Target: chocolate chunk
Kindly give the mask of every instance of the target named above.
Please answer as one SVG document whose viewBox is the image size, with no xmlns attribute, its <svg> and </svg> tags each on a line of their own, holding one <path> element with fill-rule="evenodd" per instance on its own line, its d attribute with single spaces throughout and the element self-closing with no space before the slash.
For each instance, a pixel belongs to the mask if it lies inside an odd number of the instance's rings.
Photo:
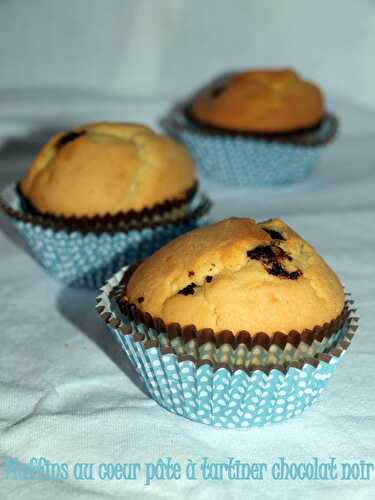
<svg viewBox="0 0 375 500">
<path fill-rule="evenodd" d="M 62 136 L 59 140 L 55 145 L 56 149 L 60 149 L 67 144 L 74 141 L 75 140 L 86 133 L 83 131 L 78 132 L 72 131 L 71 131 Z"/>
<path fill-rule="evenodd" d="M 272 247 L 276 258 L 284 259 L 285 258 L 289 260 L 293 260 L 292 259 L 281 247 L 275 245 L 273 246 Z"/>
<path fill-rule="evenodd" d="M 298 270 L 294 271 L 290 273 L 289 274 L 288 278 L 291 279 L 297 279 L 302 275 L 302 271 Z"/>
<path fill-rule="evenodd" d="M 289 274 L 279 263 L 273 263 L 269 269 L 267 269 L 268 273 L 273 275 L 275 276 L 288 278 Z"/>
<path fill-rule="evenodd" d="M 214 98 L 218 97 L 226 90 L 226 86 L 224 85 L 220 85 L 216 87 L 211 91 L 211 97 Z"/>
<path fill-rule="evenodd" d="M 205 278 L 207 283 L 208 283 L 212 282 L 213 278 L 212 276 L 206 276 L 206 278 Z"/>
<path fill-rule="evenodd" d="M 303 273 L 299 270 L 298 270 L 291 272 L 286 271 L 279 263 L 273 263 L 270 269 L 266 270 L 271 274 L 279 277 L 286 278 L 294 280 L 299 278 L 302 274 Z"/>
<path fill-rule="evenodd" d="M 269 234 L 270 237 L 274 240 L 286 241 L 285 240 L 285 239 L 281 234 L 281 233 L 273 229 L 266 228 L 262 228 L 263 230 L 264 231 Z"/>
<path fill-rule="evenodd" d="M 188 274 L 189 277 L 191 277 L 195 275 L 194 271 L 189 271 Z"/>
<path fill-rule="evenodd" d="M 265 263 L 269 263 L 275 260 L 276 256 L 272 247 L 270 246 L 258 246 L 252 250 L 247 252 L 247 256 L 250 258 L 254 260 L 258 260 Z"/>
<path fill-rule="evenodd" d="M 186 296 L 195 294 L 194 293 L 194 289 L 198 286 L 195 283 L 191 283 L 184 288 L 179 291 L 178 294 L 181 294 Z"/>
<path fill-rule="evenodd" d="M 140 305 L 140 303 L 144 302 L 144 297 L 139 297 L 138 299 L 137 297 L 137 301 Z"/>
<path fill-rule="evenodd" d="M 286 278 L 294 280 L 299 278 L 303 273 L 299 270 L 289 272 L 283 268 L 282 263 L 284 259 L 291 261 L 292 257 L 285 252 L 281 247 L 274 245 L 270 245 L 266 246 L 259 246 L 250 251 L 247 252 L 247 256 L 252 259 L 260 261 L 264 266 L 267 272 L 272 275 L 277 276 L 281 278 Z"/>
</svg>

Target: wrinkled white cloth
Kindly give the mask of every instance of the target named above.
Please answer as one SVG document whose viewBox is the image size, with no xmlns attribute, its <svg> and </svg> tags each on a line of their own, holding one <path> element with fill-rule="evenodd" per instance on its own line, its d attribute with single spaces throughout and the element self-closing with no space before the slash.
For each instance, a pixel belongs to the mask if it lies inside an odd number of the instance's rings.
<svg viewBox="0 0 375 500">
<path fill-rule="evenodd" d="M 286 5 L 280 5 L 280 0 L 269 0 L 262 2 L 255 0 L 158 0 L 75 0 L 68 3 L 48 0 L 29 1 L 14 0 L 0 2 L 0 89 L 23 89 L 27 86 L 34 89 L 79 88 L 86 91 L 146 97 L 184 96 L 216 74 L 239 68 L 256 67 L 294 67 L 306 77 L 317 82 L 327 91 L 332 90 L 365 106 L 375 107 L 375 67 L 373 63 L 375 48 L 375 4 L 370 0 L 288 0 Z"/>
<path fill-rule="evenodd" d="M 310 462 L 315 456 L 322 462 L 336 456 L 337 463 L 362 460 L 375 463 L 375 346 L 373 341 L 375 298 L 374 250 L 375 246 L 375 193 L 374 126 L 375 116 L 343 104 L 337 110 L 352 123 L 357 123 L 361 134 L 348 129 L 335 144 L 327 149 L 317 171 L 306 181 L 294 186 L 258 190 L 246 189 L 227 189 L 203 178 L 203 185 L 215 202 L 210 220 L 233 215 L 246 215 L 262 219 L 274 216 L 282 217 L 314 245 L 339 275 L 357 303 L 360 320 L 359 332 L 318 403 L 299 416 L 281 424 L 243 431 L 217 429 L 188 421 L 165 411 L 146 395 L 135 374 L 95 312 L 95 292 L 68 289 L 47 275 L 28 254 L 8 219 L 1 215 L 0 252 L 0 334 L 0 447 L 2 460 L 0 498 L 6 500 L 30 498 L 61 500 L 122 498 L 133 500 L 149 498 L 173 499 L 193 497 L 207 499 L 309 499 L 372 500 L 375 496 L 375 480 L 339 481 L 274 481 L 269 472 L 262 481 L 219 481 L 187 480 L 155 481 L 145 487 L 143 477 L 134 481 L 116 480 L 96 480 L 26 481 L 5 479 L 5 459 L 13 456 L 26 463 L 33 457 L 44 457 L 53 462 L 66 462 L 72 467 L 75 462 L 99 463 L 154 462 L 161 458 L 170 457 L 184 466 L 189 458 L 198 462 L 205 456 L 218 463 L 232 457 L 245 462 L 266 462 L 270 468 L 280 456 L 291 462 Z M 46 131 L 25 135 L 25 129 L 13 130 L 16 139 L 4 138 L 0 159 L 0 180 L 2 185 L 20 177 L 38 147 L 47 138 Z M 168 103 L 156 102 L 149 107 L 143 102 L 142 111 L 146 120 L 155 124 L 158 115 L 166 111 Z M 121 110 L 130 112 L 135 108 L 123 101 Z M 93 102 L 87 117 L 91 119 L 97 111 Z M 1 125 L 5 130 L 7 124 L 0 114 Z M 34 130 L 41 124 L 36 117 Z M 46 119 L 49 128 L 53 122 Z"/>
</svg>

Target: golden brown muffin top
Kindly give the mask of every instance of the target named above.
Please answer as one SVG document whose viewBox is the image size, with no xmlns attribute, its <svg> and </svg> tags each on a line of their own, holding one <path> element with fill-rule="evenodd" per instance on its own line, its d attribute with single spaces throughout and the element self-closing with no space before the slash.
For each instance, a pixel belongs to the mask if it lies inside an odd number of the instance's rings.
<svg viewBox="0 0 375 500">
<path fill-rule="evenodd" d="M 95 216 L 142 209 L 170 199 L 182 197 L 187 189 L 191 188 L 195 181 L 195 169 L 193 160 L 186 148 L 168 137 L 155 133 L 148 127 L 138 124 L 116 123 L 95 123 L 81 126 L 67 133 L 62 132 L 54 135 L 38 154 L 21 182 L 21 191 L 37 210 L 44 214 L 71 216 Z"/>
<path fill-rule="evenodd" d="M 267 133 L 287 132 L 310 127 L 316 125 L 322 118 L 324 110 L 322 94 L 317 86 L 300 78 L 296 72 L 288 69 L 281 70 L 252 70 L 237 74 L 231 77 L 226 81 L 208 89 L 199 94 L 193 101 L 191 108 L 191 113 L 194 118 L 201 123 L 235 131 Z"/>
<path fill-rule="evenodd" d="M 127 299 L 141 310 L 161 319 L 167 324 L 176 322 L 183 326 L 194 324 L 198 329 L 211 328 L 217 333 L 223 330 L 230 330 L 236 334 L 243 329 L 253 333 L 261 331 L 271 335 L 276 331 L 288 332 L 292 330 L 302 331 L 335 319 L 342 312 L 344 305 L 344 292 L 338 278 L 314 249 L 280 219 L 274 219 L 258 224 L 252 219 L 240 218 L 231 218 L 192 231 L 172 241 L 143 262 L 130 277 L 126 293 Z"/>
</svg>

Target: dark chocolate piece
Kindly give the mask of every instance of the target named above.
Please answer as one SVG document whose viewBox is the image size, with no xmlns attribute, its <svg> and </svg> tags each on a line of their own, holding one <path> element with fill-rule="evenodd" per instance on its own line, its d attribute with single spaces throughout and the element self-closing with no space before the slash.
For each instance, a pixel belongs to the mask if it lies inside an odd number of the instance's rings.
<svg viewBox="0 0 375 500">
<path fill-rule="evenodd" d="M 206 276 L 206 281 L 207 283 L 211 283 L 213 279 L 213 277 L 211 276 Z"/>
<path fill-rule="evenodd" d="M 281 233 L 273 229 L 265 228 L 263 227 L 262 229 L 274 240 L 286 241 L 285 240 L 285 239 L 281 234 Z"/>
<path fill-rule="evenodd" d="M 253 249 L 254 250 L 247 251 L 247 255 L 250 259 L 254 260 L 258 260 L 262 262 L 267 264 L 271 262 L 276 259 L 276 255 L 275 255 L 271 246 L 259 246 Z"/>
<path fill-rule="evenodd" d="M 211 97 L 215 98 L 220 96 L 226 89 L 226 86 L 224 85 L 220 85 L 216 87 L 211 91 Z"/>
<path fill-rule="evenodd" d="M 178 294 L 184 295 L 186 296 L 195 294 L 194 293 L 194 289 L 198 286 L 194 283 L 191 283 L 184 288 L 179 291 Z"/>
<path fill-rule="evenodd" d="M 288 273 L 288 278 L 293 280 L 297 279 L 302 275 L 302 271 L 298 270 L 294 271 L 290 273 Z"/>
<path fill-rule="evenodd" d="M 188 274 L 189 277 L 191 277 L 195 275 L 194 271 L 189 271 Z"/>
<path fill-rule="evenodd" d="M 65 134 L 59 139 L 55 145 L 55 147 L 58 151 L 60 149 L 67 144 L 74 141 L 75 140 L 81 136 L 85 134 L 85 131 L 75 132 L 76 131 L 72 131 Z"/>
<path fill-rule="evenodd" d="M 273 263 L 270 269 L 267 269 L 268 273 L 273 275 L 276 276 L 280 277 L 294 280 L 299 278 L 301 276 L 302 272 L 298 270 L 297 271 L 289 272 L 284 269 L 279 263 Z"/>
<path fill-rule="evenodd" d="M 291 261 L 292 259 L 290 255 L 284 250 L 276 244 L 272 246 L 274 252 L 277 258 L 290 260 Z"/>
<path fill-rule="evenodd" d="M 139 297 L 138 296 L 137 301 L 140 305 L 143 301 L 144 303 L 144 297 Z"/>
<path fill-rule="evenodd" d="M 299 270 L 289 272 L 283 268 L 281 261 L 285 259 L 291 261 L 292 257 L 280 247 L 275 245 L 261 245 L 247 252 L 247 256 L 251 259 L 262 262 L 267 272 L 272 275 L 293 280 L 298 279 L 303 273 Z"/>
</svg>

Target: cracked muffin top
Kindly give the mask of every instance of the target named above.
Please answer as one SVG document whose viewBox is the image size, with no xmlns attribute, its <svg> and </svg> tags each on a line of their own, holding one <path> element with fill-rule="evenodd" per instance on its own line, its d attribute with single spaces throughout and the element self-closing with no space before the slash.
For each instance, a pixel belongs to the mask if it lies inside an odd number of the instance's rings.
<svg viewBox="0 0 375 500">
<path fill-rule="evenodd" d="M 161 319 L 167 324 L 176 322 L 183 326 L 194 324 L 198 329 L 211 328 L 217 333 L 223 330 L 229 330 L 236 334 L 244 329 L 252 333 L 263 331 L 271 335 L 277 331 L 288 332 L 292 330 L 302 331 L 335 319 L 342 312 L 344 305 L 344 291 L 336 275 L 313 248 L 280 219 L 274 219 L 257 224 L 253 219 L 231 218 L 226 220 L 194 230 L 172 241 L 140 264 L 131 276 L 127 286 L 126 298 L 141 310 Z"/>
<path fill-rule="evenodd" d="M 293 131 L 314 126 L 321 120 L 324 111 L 322 94 L 317 86 L 300 78 L 296 72 L 288 69 L 277 70 L 252 70 L 236 74 L 226 80 L 210 86 L 198 95 L 193 101 L 191 109 L 192 116 L 201 123 L 235 131 L 272 133 Z"/>
<path fill-rule="evenodd" d="M 147 127 L 139 124 L 113 123 L 96 123 L 83 126 L 66 133 L 62 132 L 54 135 L 38 154 L 20 184 L 21 192 L 40 213 L 61 216 L 95 216 L 142 209 L 170 199 L 180 198 L 195 184 L 195 169 L 193 160 L 186 148 L 168 137 L 157 134 Z"/>
</svg>

